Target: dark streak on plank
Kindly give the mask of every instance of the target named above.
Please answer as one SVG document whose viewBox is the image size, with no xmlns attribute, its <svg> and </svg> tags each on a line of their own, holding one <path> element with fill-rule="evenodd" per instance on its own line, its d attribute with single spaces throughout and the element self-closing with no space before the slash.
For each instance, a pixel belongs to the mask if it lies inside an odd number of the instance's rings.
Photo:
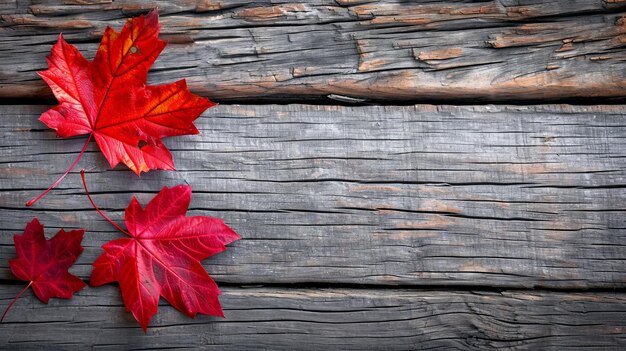
<svg viewBox="0 0 626 351">
<path fill-rule="evenodd" d="M 194 189 L 191 213 L 221 217 L 244 237 L 227 251 L 204 263 L 217 281 L 238 284 L 263 283 L 340 283 L 390 285 L 580 288 L 624 288 L 626 249 L 626 108 L 622 106 L 569 106 L 563 105 L 458 107 L 422 105 L 402 107 L 342 107 L 296 105 L 222 106 L 210 110 L 197 123 L 202 135 L 167 139 L 178 168 L 177 172 L 154 171 L 138 177 L 121 167 L 111 171 L 94 144 L 79 165 L 89 171 L 87 178 L 96 202 L 118 222 L 133 193 L 145 204 L 162 186 L 188 182 Z M 1 106 L 0 161 L 0 279 L 12 279 L 6 265 L 14 253 L 11 236 L 36 215 L 47 227 L 50 236 L 56 228 L 86 226 L 85 251 L 74 270 L 82 277 L 89 277 L 91 262 L 101 253 L 100 245 L 121 235 L 92 210 L 82 190 L 78 174 L 74 174 L 32 209 L 22 205 L 56 179 L 72 161 L 85 139 L 59 140 L 36 119 L 46 106 Z"/>
<path fill-rule="evenodd" d="M 121 28 L 125 17 L 143 13 L 158 5 L 162 16 L 163 35 L 170 43 L 150 74 L 151 83 L 171 82 L 186 76 L 193 91 L 220 101 L 329 101 L 338 97 L 345 102 L 364 101 L 516 101 L 525 100 L 542 101 L 578 98 L 623 98 L 626 94 L 626 37 L 625 2 L 610 0 L 559 0 L 551 1 L 507 0 L 472 2 L 431 1 L 422 4 L 398 0 L 381 2 L 344 0 L 278 1 L 205 0 L 151 1 L 124 0 L 120 1 L 10 1 L 0 8 L 0 98 L 40 98 L 51 94 L 35 71 L 45 69 L 45 58 L 60 31 L 91 58 L 106 25 Z"/>
<path fill-rule="evenodd" d="M 327 348 L 349 350 L 405 350 L 409 349 L 432 350 L 578 350 L 586 348 L 621 349 L 625 346 L 624 332 L 626 328 L 626 295 L 610 293 L 587 293 L 510 292 L 494 293 L 451 291 L 369 290 L 318 289 L 226 288 L 222 297 L 226 320 L 202 316 L 190 319 L 163 303 L 146 336 L 124 308 L 117 287 L 107 286 L 100 288 L 83 290 L 70 301 L 54 299 L 46 306 L 28 292 L 15 306 L 0 329 L 0 342 L 6 347 L 19 350 L 92 348 L 100 350 L 175 348 L 234 350 L 255 350 L 268 348 L 274 350 L 317 350 Z M 0 292 L 3 306 L 18 292 L 21 286 L 2 286 Z"/>
</svg>

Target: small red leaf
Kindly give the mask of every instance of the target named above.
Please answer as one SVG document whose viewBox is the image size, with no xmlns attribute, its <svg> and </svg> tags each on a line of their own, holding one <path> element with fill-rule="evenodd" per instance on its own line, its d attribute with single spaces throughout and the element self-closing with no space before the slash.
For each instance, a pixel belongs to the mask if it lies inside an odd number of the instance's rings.
<svg viewBox="0 0 626 351">
<path fill-rule="evenodd" d="M 93 62 L 88 62 L 73 45 L 69 44 L 60 36 L 47 60 L 49 69 L 38 73 L 51 88 L 60 104 L 42 114 L 39 119 L 63 138 L 87 134 L 94 138 L 112 168 L 122 162 L 137 174 L 154 169 L 174 170 L 173 157 L 160 139 L 171 136 L 199 134 L 193 123 L 201 113 L 216 104 L 209 100 L 190 93 L 184 80 L 158 86 L 146 86 L 147 72 L 167 44 L 158 38 L 160 28 L 157 9 L 144 16 L 129 19 L 119 34 L 109 26 L 105 32 Z M 58 183 L 58 181 L 40 196 L 26 204 L 31 205 Z M 74 161 L 68 172 L 76 165 Z"/>
<path fill-rule="evenodd" d="M 11 272 L 19 279 L 30 282 L 35 294 L 43 303 L 48 303 L 50 298 L 71 298 L 73 294 L 86 286 L 81 279 L 69 273 L 68 269 L 73 265 L 83 250 L 81 243 L 85 229 L 66 232 L 62 229 L 50 240 L 46 240 L 44 233 L 44 228 L 35 217 L 26 227 L 23 235 L 14 235 L 14 240 L 17 257 L 9 262 Z M 13 304 L 14 300 L 9 307 Z"/>
<path fill-rule="evenodd" d="M 225 245 L 241 238 L 220 219 L 202 216 L 187 217 L 186 213 L 191 199 L 191 187 L 180 185 L 172 188 L 164 187 L 148 204 L 144 210 L 134 196 L 126 211 L 125 221 L 128 231 L 124 231 L 130 238 L 115 239 L 103 246 L 104 252 L 94 263 L 90 284 L 97 286 L 115 281 L 119 282 L 125 306 L 133 315 L 145 331 L 152 317 L 157 311 L 159 299 L 161 295 L 176 308 L 192 318 L 198 313 L 220 316 L 224 316 L 218 298 L 220 292 L 216 284 L 209 276 L 200 263 L 203 259 L 225 250 Z"/>
</svg>

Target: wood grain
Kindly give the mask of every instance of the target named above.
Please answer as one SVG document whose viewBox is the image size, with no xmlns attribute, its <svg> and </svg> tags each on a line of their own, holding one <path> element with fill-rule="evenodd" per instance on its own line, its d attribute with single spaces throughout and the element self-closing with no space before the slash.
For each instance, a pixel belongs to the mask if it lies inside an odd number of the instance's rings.
<svg viewBox="0 0 626 351">
<path fill-rule="evenodd" d="M 474 2 L 432 1 L 427 2 L 338 0 L 288 1 L 195 0 L 159 1 L 17 1 L 5 0 L 0 3 L 0 98 L 43 98 L 52 94 L 35 72 L 45 68 L 45 58 L 60 32 L 91 59 L 106 25 L 120 29 L 125 18 L 159 7 L 162 17 L 163 35 L 170 43 L 150 74 L 151 83 L 171 82 L 186 77 L 193 91 L 220 101 L 328 101 L 332 99 L 344 102 L 443 101 L 549 101 L 581 98 L 624 98 L 626 94 L 626 2 L 611 0 L 573 0 L 539 1 L 499 0 Z"/>
<path fill-rule="evenodd" d="M 57 350 L 91 348 L 100 350 L 139 349 L 183 349 L 256 350 L 261 349 L 284 350 L 317 350 L 327 348 L 349 350 L 405 350 L 409 349 L 432 350 L 578 350 L 587 348 L 610 350 L 622 349 L 626 343 L 623 332 L 626 328 L 626 295 L 611 293 L 563 293 L 507 291 L 493 292 L 378 290 L 241 288 L 225 288 L 221 299 L 227 319 L 213 318 L 201 315 L 191 320 L 166 304 L 162 304 L 146 335 L 124 308 L 117 288 L 112 285 L 99 288 L 87 288 L 70 300 L 53 299 L 45 306 L 29 291 L 9 313 L 0 330 L 0 341 L 5 347 L 16 350 L 36 350 L 44 348 Z M 0 295 L 4 306 L 23 286 L 1 286 Z"/>
<path fill-rule="evenodd" d="M 11 234 L 19 231 L 36 215 L 47 227 L 48 236 L 59 228 L 86 227 L 85 250 L 76 268 L 77 274 L 88 279 L 91 262 L 101 253 L 100 245 L 122 235 L 93 211 L 82 189 L 77 171 L 82 167 L 88 170 L 87 180 L 96 202 L 118 223 L 133 194 L 145 205 L 163 186 L 190 183 L 194 190 L 190 213 L 222 217 L 243 237 L 225 252 L 205 262 L 208 270 L 218 281 L 239 284 L 262 283 L 301 283 L 436 286 L 587 288 L 625 288 L 626 230 L 626 106 L 466 106 L 344 107 L 297 105 L 234 106 L 213 107 L 197 123 L 201 135 L 166 139 L 179 171 L 153 171 L 138 177 L 120 166 L 112 171 L 93 143 L 74 174 L 34 207 L 26 209 L 24 202 L 38 194 L 64 172 L 84 143 L 84 138 L 60 139 L 36 119 L 48 106 L 0 106 L 0 156 L 0 279 L 12 279 L 6 263 L 14 254 Z"/>
</svg>

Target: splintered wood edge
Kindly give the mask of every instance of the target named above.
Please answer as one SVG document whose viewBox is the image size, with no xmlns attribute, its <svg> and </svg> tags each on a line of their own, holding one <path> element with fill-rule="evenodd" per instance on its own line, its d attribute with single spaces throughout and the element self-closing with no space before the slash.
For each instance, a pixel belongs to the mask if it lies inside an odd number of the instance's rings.
<svg viewBox="0 0 626 351">
<path fill-rule="evenodd" d="M 73 4 L 31 4 L 24 0 L 14 7 L 0 8 L 0 18 L 6 25 L 0 28 L 0 67 L 12 67 L 0 73 L 0 98 L 51 98 L 51 91 L 35 72 L 45 68 L 45 58 L 60 31 L 91 59 L 106 25 L 119 29 L 126 18 L 143 13 L 158 5 L 162 24 L 162 37 L 170 43 L 157 61 L 149 77 L 151 84 L 162 84 L 185 78 L 193 91 L 221 102 L 265 101 L 270 102 L 305 101 L 353 103 L 424 101 L 479 102 L 562 101 L 583 98 L 609 100 L 626 96 L 625 42 L 626 2 L 582 0 L 573 5 L 567 0 L 523 5 L 499 1 L 475 3 L 446 2 L 415 4 L 399 1 L 374 2 L 321 0 L 312 3 L 274 2 L 272 7 L 262 3 L 231 1 L 208 2 L 172 1 L 147 2 L 131 0 L 123 2 L 95 4 L 79 7 Z"/>
</svg>

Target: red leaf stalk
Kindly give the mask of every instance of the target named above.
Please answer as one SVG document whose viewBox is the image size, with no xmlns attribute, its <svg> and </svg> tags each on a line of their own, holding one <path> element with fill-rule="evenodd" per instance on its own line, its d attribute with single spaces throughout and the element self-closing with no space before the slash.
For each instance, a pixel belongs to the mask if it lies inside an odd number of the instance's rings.
<svg viewBox="0 0 626 351">
<path fill-rule="evenodd" d="M 85 175 L 85 170 L 81 170 L 80 175 L 81 173 L 82 182 L 87 196 L 92 205 L 97 212 L 106 220 L 110 223 L 116 228 L 123 233 L 131 237 L 130 233 L 122 228 L 102 212 L 97 206 L 93 200 L 89 192 L 86 184 Z"/>
<path fill-rule="evenodd" d="M 75 160 L 70 166 L 64 174 L 54 183 L 48 188 L 35 198 L 27 202 L 25 206 L 31 206 L 44 196 L 50 191 L 58 185 L 71 171 L 76 165 L 83 155 L 87 148 L 89 143 L 93 136 L 93 133 L 91 133 L 88 138 L 79 154 Z"/>
<path fill-rule="evenodd" d="M 33 281 L 29 281 L 31 282 L 15 297 L 7 307 L 4 312 L 1 318 L 0 319 L 0 323 L 2 323 L 2 322 L 10 308 L 14 305 L 19 298 L 33 283 Z"/>
</svg>

